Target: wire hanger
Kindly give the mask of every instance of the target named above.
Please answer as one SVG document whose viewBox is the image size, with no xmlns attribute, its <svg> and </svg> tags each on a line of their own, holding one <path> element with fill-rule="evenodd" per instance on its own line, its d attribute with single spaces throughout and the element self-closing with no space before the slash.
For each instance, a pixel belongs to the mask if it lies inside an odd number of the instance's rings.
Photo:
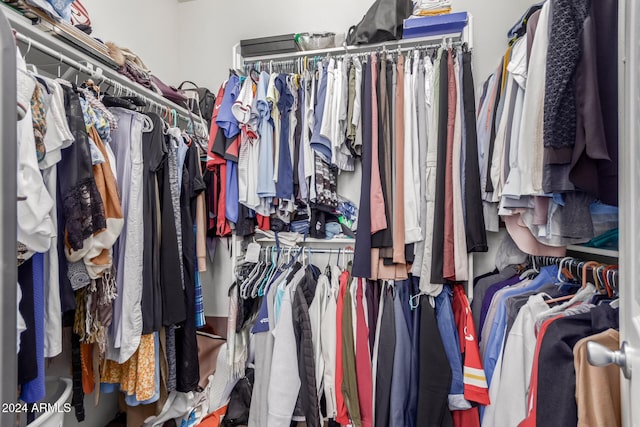
<svg viewBox="0 0 640 427">
<path fill-rule="evenodd" d="M 30 38 L 28 38 L 28 43 L 27 50 L 23 56 L 23 58 L 26 62 L 26 58 L 27 56 L 30 52 L 32 45 L 32 39 Z"/>
</svg>

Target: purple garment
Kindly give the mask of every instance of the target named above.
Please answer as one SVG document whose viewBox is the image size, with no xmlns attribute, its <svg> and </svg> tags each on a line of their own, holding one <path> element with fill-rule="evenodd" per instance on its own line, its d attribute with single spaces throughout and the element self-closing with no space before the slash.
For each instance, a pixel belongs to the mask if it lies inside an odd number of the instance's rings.
<svg viewBox="0 0 640 427">
<path fill-rule="evenodd" d="M 481 336 L 482 329 L 486 318 L 494 295 L 500 290 L 508 286 L 514 285 L 522 281 L 518 275 L 516 275 L 504 281 L 495 284 L 488 288 L 484 298 L 481 310 L 480 325 L 478 331 L 476 331 L 478 336 L 478 342 L 480 342 L 482 337 Z"/>
<path fill-rule="evenodd" d="M 235 224 L 238 222 L 239 214 L 239 197 L 238 174 L 238 163 L 228 160 L 226 160 L 226 198 L 227 196 L 225 218 Z"/>
</svg>

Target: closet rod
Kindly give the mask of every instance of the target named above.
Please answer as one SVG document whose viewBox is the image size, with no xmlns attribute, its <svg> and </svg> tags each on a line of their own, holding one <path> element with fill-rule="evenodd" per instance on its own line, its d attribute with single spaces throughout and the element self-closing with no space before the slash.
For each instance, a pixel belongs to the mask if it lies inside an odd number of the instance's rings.
<svg viewBox="0 0 640 427">
<path fill-rule="evenodd" d="M 325 51 L 314 53 L 313 51 L 309 52 L 298 52 L 287 55 L 249 58 L 244 61 L 245 67 L 259 63 L 263 63 L 263 65 L 290 64 L 294 64 L 304 57 L 309 59 L 326 57 L 337 58 L 343 58 L 351 56 L 358 56 L 369 55 L 373 53 L 380 53 L 384 51 L 388 53 L 401 52 L 406 52 L 418 49 L 438 48 L 444 45 L 442 41 L 438 43 L 422 44 L 418 44 L 411 46 L 407 46 L 397 47 L 386 45 L 377 49 L 370 45 L 365 48 L 347 49 L 342 49 L 334 51 Z M 463 40 L 457 40 L 444 43 L 448 46 L 461 46 L 467 42 Z"/>
<path fill-rule="evenodd" d="M 354 249 L 317 249 L 302 247 L 279 247 L 281 248 L 273 247 L 262 247 L 261 251 L 285 252 L 289 251 L 295 253 L 302 251 L 303 253 L 318 254 L 354 254 Z"/>
<path fill-rule="evenodd" d="M 156 108 L 161 112 L 168 112 L 172 110 L 176 110 L 178 116 L 188 123 L 195 120 L 194 126 L 199 126 L 208 131 L 206 127 L 199 117 L 191 115 L 188 110 L 166 99 L 155 93 L 128 80 L 111 69 L 100 67 L 87 60 L 80 61 L 73 59 L 69 56 L 62 53 L 65 50 L 71 49 L 55 39 L 48 40 L 46 34 L 38 36 L 50 42 L 53 47 L 37 40 L 33 37 L 26 35 L 21 26 L 25 25 L 15 18 L 9 15 L 16 39 L 26 44 L 28 49 L 33 48 L 77 70 L 87 74 L 92 78 L 102 83 L 106 83 L 117 89 L 141 98 L 149 105 Z M 31 33 L 39 30 L 30 29 Z"/>
</svg>

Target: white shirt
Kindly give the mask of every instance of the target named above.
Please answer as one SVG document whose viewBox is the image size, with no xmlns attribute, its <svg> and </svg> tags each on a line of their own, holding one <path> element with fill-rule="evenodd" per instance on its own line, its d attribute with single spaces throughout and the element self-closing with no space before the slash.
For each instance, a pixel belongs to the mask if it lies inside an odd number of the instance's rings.
<svg viewBox="0 0 640 427">
<path fill-rule="evenodd" d="M 18 149 L 17 188 L 17 195 L 26 197 L 26 200 L 22 200 L 17 203 L 17 239 L 24 244 L 31 251 L 43 253 L 50 249 L 52 238 L 56 233 L 50 214 L 54 206 L 54 201 L 46 189 L 37 161 L 31 109 L 28 108 L 24 119 L 17 123 Z"/>
<path fill-rule="evenodd" d="M 459 78 L 460 74 L 460 63 L 459 59 L 462 57 L 459 53 L 454 60 L 454 74 L 457 91 L 456 102 L 456 112 L 454 128 L 453 163 L 452 167 L 453 173 L 453 195 L 454 249 L 455 271 L 457 281 L 464 281 L 468 280 L 468 261 L 466 241 L 466 233 L 464 219 L 463 208 L 461 174 L 462 131 L 461 129 L 462 123 L 461 86 Z"/>
<path fill-rule="evenodd" d="M 405 233 L 405 243 L 408 244 L 419 242 L 422 238 L 422 232 L 419 220 L 420 179 L 419 162 L 419 150 L 416 95 L 416 81 L 412 73 L 411 58 L 407 57 L 404 67 L 404 160 L 404 211 Z M 418 62 L 414 60 L 414 65 L 417 71 Z"/>
<path fill-rule="evenodd" d="M 329 300 L 329 291 L 330 285 L 329 280 L 325 274 L 319 276 L 314 297 L 309 309 L 309 314 L 311 323 L 312 339 L 314 351 L 314 356 L 316 372 L 316 383 L 318 395 L 318 399 L 321 397 L 323 388 L 324 368 L 325 370 L 324 359 L 322 353 L 322 340 L 321 336 L 323 321 Z"/>
<path fill-rule="evenodd" d="M 48 96 L 48 102 L 46 114 L 47 130 L 44 140 L 46 151 L 45 158 L 39 163 L 39 167 L 44 170 L 58 163 L 62 158 L 61 150 L 68 147 L 74 142 L 74 138 L 70 131 L 66 118 L 66 114 L 64 104 L 64 94 L 60 84 L 53 80 L 49 79 L 45 79 L 47 85 L 51 92 Z"/>
<path fill-rule="evenodd" d="M 273 332 L 275 337 L 271 373 L 271 379 L 268 390 L 268 414 L 267 427 L 289 427 L 293 416 L 301 384 L 298 367 L 297 347 L 293 323 L 292 302 L 296 287 L 305 274 L 305 270 L 301 269 L 296 274 L 286 289 L 283 298 L 276 326 Z"/>
<path fill-rule="evenodd" d="M 334 96 L 335 76 L 334 71 L 336 66 L 334 58 L 331 58 L 327 67 L 327 77 L 326 94 L 322 120 L 320 131 L 321 136 L 327 138 L 330 142 L 332 154 L 332 164 L 335 157 L 334 150 L 334 145 L 332 139 L 333 120 L 335 119 L 335 115 L 333 114 L 334 108 Z"/>
<path fill-rule="evenodd" d="M 339 289 L 339 279 L 340 271 L 335 266 L 331 275 L 330 287 L 327 296 L 327 301 L 325 314 L 322 320 L 321 333 L 322 353 L 325 367 L 324 374 L 324 389 L 326 401 L 326 411 L 328 419 L 337 417 L 337 408 L 335 384 L 336 364 L 336 342 L 337 336 L 336 325 L 337 300 Z"/>
<path fill-rule="evenodd" d="M 117 162 L 118 178 L 118 189 L 121 196 L 123 213 L 126 223 L 123 234 L 116 243 L 119 247 L 116 271 L 116 280 L 120 294 L 118 296 L 121 301 L 121 311 L 120 324 L 115 327 L 114 348 L 109 353 L 108 358 L 122 364 L 133 355 L 139 346 L 143 323 L 141 304 L 142 299 L 144 232 L 143 199 L 142 194 L 143 174 L 142 135 L 143 121 L 140 114 L 114 108 L 114 113 L 120 122 L 131 119 L 130 133 L 123 134 L 129 127 L 122 126 L 112 134 Z"/>
<path fill-rule="evenodd" d="M 430 60 L 426 60 L 424 65 L 425 67 L 425 96 L 427 100 L 428 134 L 426 166 L 426 178 L 425 182 L 426 188 L 425 194 L 427 198 L 426 204 L 427 208 L 423 221 L 425 226 L 423 262 L 419 271 L 420 283 L 419 285 L 421 292 L 434 296 L 439 295 L 444 285 L 431 283 L 432 246 L 430 243 L 433 237 L 434 224 L 432 219 L 435 211 L 435 201 L 438 133 L 437 119 L 438 115 L 438 104 L 436 101 L 437 94 L 435 90 L 435 80 L 439 75 L 439 73 Z"/>
<path fill-rule="evenodd" d="M 544 161 L 544 146 L 543 137 L 544 115 L 544 98 L 546 75 L 546 57 L 549 40 L 548 33 L 549 19 L 551 7 L 548 1 L 542 7 L 529 61 L 529 67 L 527 77 L 527 89 L 525 94 L 522 114 L 523 118 L 520 130 L 518 149 L 518 166 L 521 176 L 521 195 L 539 195 L 543 193 L 542 184 L 542 176 Z"/>
<path fill-rule="evenodd" d="M 254 96 L 253 85 L 251 78 L 247 78 L 244 82 L 238 98 L 231 108 L 234 116 L 238 121 L 242 130 L 241 143 L 239 148 L 238 171 L 238 179 L 239 201 L 241 203 L 250 209 L 259 210 L 261 203 L 257 190 L 258 186 L 258 173 L 259 167 L 260 145 L 259 135 L 257 130 L 259 117 L 257 109 L 257 100 Z"/>
<path fill-rule="evenodd" d="M 521 422 L 527 415 L 527 397 L 536 344 L 535 319 L 538 314 L 549 309 L 541 293 L 529 297 L 528 302 L 521 308 L 509 334 L 503 353 L 502 367 L 500 371 L 497 366 L 490 387 L 491 406 L 486 407 L 483 419 L 483 425 L 511 427 Z"/>
<path fill-rule="evenodd" d="M 62 313 L 60 293 L 58 240 L 57 234 L 52 237 L 50 250 L 46 253 L 44 262 L 45 268 L 45 326 L 44 353 L 46 358 L 51 358 L 59 355 L 62 351 Z M 54 199 L 57 193 L 57 167 L 52 167 L 43 171 L 43 178 L 49 192 Z M 54 229 L 57 230 L 57 211 L 55 206 L 50 210 L 50 215 Z"/>
<path fill-rule="evenodd" d="M 508 160 L 509 166 L 509 174 L 504 179 L 505 184 L 502 192 L 502 196 L 511 196 L 516 198 L 520 198 L 521 176 L 518 166 L 518 160 L 520 129 L 522 121 L 522 115 L 525 93 L 527 72 L 526 45 L 526 40 L 522 40 L 522 48 L 512 50 L 511 60 L 507 68 L 514 81 L 514 90 L 516 94 L 509 141 L 507 141 L 510 147 Z M 502 208 L 500 214 L 503 215 Z"/>
</svg>

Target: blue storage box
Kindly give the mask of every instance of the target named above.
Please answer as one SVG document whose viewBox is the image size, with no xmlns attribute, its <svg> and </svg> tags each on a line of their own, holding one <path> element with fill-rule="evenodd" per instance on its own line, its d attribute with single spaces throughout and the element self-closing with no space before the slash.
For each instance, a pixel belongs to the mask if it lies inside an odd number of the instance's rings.
<svg viewBox="0 0 640 427">
<path fill-rule="evenodd" d="M 404 20 L 403 29 L 403 39 L 416 38 L 437 35 L 443 35 L 461 32 L 467 24 L 468 20 L 468 16 L 467 12 L 460 12 L 434 16 L 430 16 L 410 18 Z"/>
</svg>

